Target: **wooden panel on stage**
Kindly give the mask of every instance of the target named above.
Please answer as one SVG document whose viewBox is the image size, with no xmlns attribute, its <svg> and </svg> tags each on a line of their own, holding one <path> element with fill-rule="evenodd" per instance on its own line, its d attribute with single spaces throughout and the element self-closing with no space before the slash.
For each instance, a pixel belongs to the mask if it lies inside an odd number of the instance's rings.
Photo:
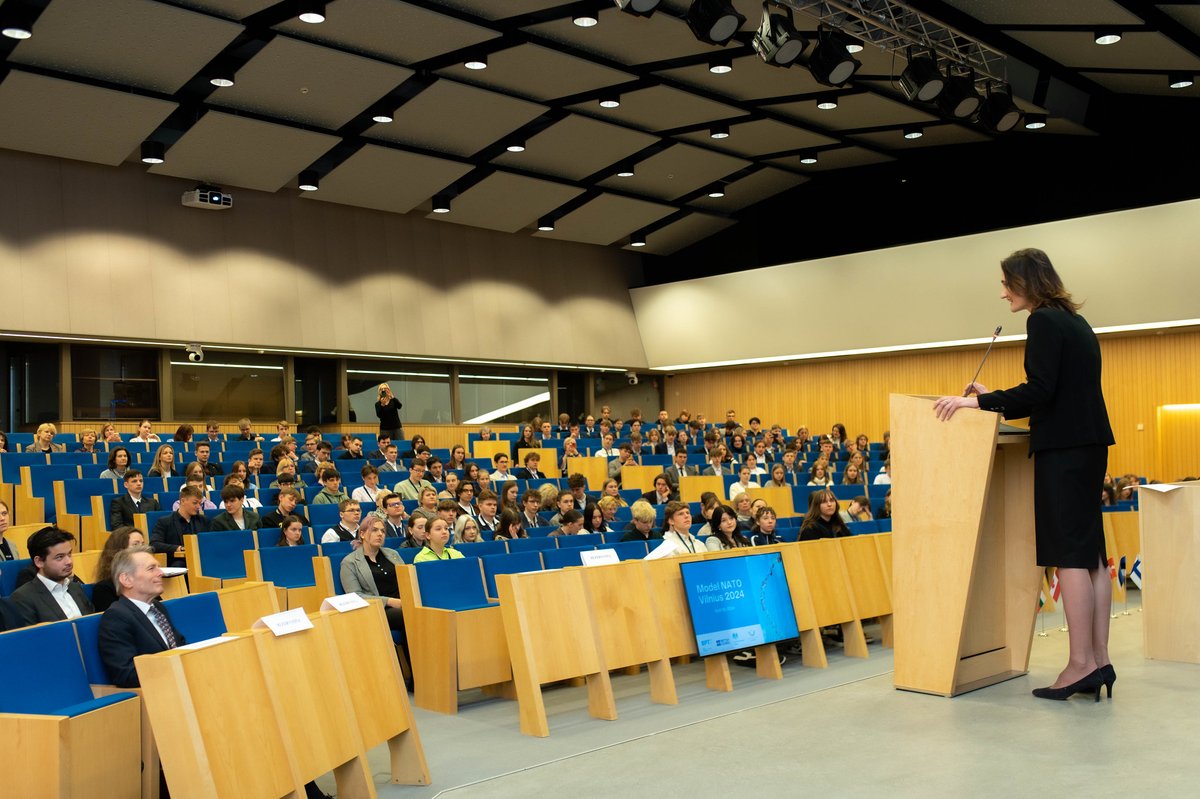
<svg viewBox="0 0 1200 799">
<path fill-rule="evenodd" d="M 1146 574 L 1142 582 L 1142 602 L 1145 657 L 1200 664 L 1200 583 L 1196 578 L 1200 562 L 1200 483 L 1184 483 L 1166 493 L 1140 488 L 1139 502 L 1141 522 L 1142 556 Z"/>
</svg>

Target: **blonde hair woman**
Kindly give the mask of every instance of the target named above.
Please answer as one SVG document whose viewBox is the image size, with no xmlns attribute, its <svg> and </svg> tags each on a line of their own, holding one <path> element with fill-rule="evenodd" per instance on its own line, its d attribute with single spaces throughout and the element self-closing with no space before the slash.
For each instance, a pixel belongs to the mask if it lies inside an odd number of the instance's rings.
<svg viewBox="0 0 1200 799">
<path fill-rule="evenodd" d="M 177 475 L 174 468 L 175 460 L 175 455 L 173 447 L 169 445 L 162 445 L 156 450 L 151 468 L 148 472 L 148 476 L 153 477 L 171 477 Z"/>
<path fill-rule="evenodd" d="M 66 448 L 64 444 L 56 444 L 53 440 L 57 433 L 57 429 L 55 425 L 50 423 L 43 423 L 37 429 L 33 443 L 24 449 L 25 452 L 40 452 L 44 453 L 57 452 L 65 452 Z"/>
</svg>

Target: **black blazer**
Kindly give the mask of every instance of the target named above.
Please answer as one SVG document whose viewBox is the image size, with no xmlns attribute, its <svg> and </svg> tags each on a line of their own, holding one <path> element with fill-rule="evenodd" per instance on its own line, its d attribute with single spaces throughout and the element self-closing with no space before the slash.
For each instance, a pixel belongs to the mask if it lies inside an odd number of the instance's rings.
<svg viewBox="0 0 1200 799">
<path fill-rule="evenodd" d="M 122 596 L 104 612 L 99 625 L 98 636 L 99 653 L 111 680 L 114 685 L 124 688 L 141 687 L 133 661 L 136 656 L 164 651 L 168 648 L 154 625 L 131 600 Z M 178 646 L 186 643 L 184 637 L 171 621 L 168 613 L 167 619 L 175 633 Z"/>
<path fill-rule="evenodd" d="M 546 473 L 539 471 L 535 474 L 527 468 L 521 467 L 513 470 L 513 473 L 517 479 L 541 479 L 546 478 Z"/>
<path fill-rule="evenodd" d="M 22 614 L 27 624 L 34 624 L 66 620 L 66 616 L 61 607 L 40 579 L 35 578 L 15 590 L 10 598 Z M 83 615 L 93 614 L 95 610 L 84 590 L 83 585 L 78 579 L 73 577 L 68 585 L 68 593 L 74 601 Z"/>
<path fill-rule="evenodd" d="M 156 498 L 147 494 L 143 494 L 139 508 L 135 508 L 133 501 L 128 492 L 111 499 L 109 511 L 110 515 L 109 524 L 109 530 L 116 530 L 119 526 L 134 525 L 134 514 L 161 510 L 160 505 Z"/>
<path fill-rule="evenodd" d="M 979 407 L 984 410 L 998 411 L 1008 419 L 1029 417 L 1031 431 L 1030 452 L 1093 445 L 1111 445 L 1115 443 L 1101 388 L 1101 352 L 1094 333 L 1084 317 L 1055 308 L 1043 307 L 1032 312 L 1027 322 L 1027 338 L 1024 360 L 1026 382 L 1010 389 L 979 395 Z"/>
</svg>

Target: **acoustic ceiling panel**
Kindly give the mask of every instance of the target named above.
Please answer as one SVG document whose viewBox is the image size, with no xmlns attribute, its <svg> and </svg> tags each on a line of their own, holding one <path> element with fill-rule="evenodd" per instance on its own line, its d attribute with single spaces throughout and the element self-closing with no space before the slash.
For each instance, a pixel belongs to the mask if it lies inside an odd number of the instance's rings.
<svg viewBox="0 0 1200 799">
<path fill-rule="evenodd" d="M 659 141 L 657 137 L 579 115 L 569 115 L 526 141 L 526 150 L 521 153 L 504 153 L 494 160 L 498 164 L 535 171 L 572 180 L 579 180 L 614 165 Z"/>
<path fill-rule="evenodd" d="M 583 93 L 634 80 L 634 76 L 629 73 L 596 64 L 590 61 L 533 44 L 524 44 L 492 53 L 488 57 L 488 68 L 481 70 L 469 70 L 460 64 L 440 70 L 438 74 L 538 101 L 543 101 Z"/>
<path fill-rule="evenodd" d="M 177 0 L 178 4 L 226 17 L 232 19 L 244 19 L 277 4 L 278 0 Z"/>
<path fill-rule="evenodd" d="M 175 103 L 24 72 L 13 69 L 0 85 L 0 147 L 116 166 L 124 161 L 177 107 Z"/>
<path fill-rule="evenodd" d="M 167 151 L 166 162 L 149 168 L 150 172 L 211 183 L 221 186 L 235 186 L 271 192 L 283 187 L 340 141 L 335 137 L 320 133 L 218 112 L 210 110 Z"/>
<path fill-rule="evenodd" d="M 490 145 L 544 113 L 546 108 L 540 105 L 453 81 L 443 79 L 437 81 L 395 111 L 393 123 L 376 124 L 366 131 L 366 136 L 461 156 L 469 156 Z"/>
<path fill-rule="evenodd" d="M 818 83 L 804 67 L 799 65 L 786 69 L 769 66 L 756 55 L 751 54 L 733 59 L 730 73 L 713 74 L 706 63 L 664 70 L 657 74 L 680 83 L 741 100 L 754 100 L 830 91 L 828 87 Z"/>
<path fill-rule="evenodd" d="M 321 179 L 320 191 L 303 193 L 305 199 L 320 200 L 401 213 L 405 213 L 425 202 L 471 170 L 468 164 L 368 144 Z"/>
<path fill-rule="evenodd" d="M 667 200 L 674 199 L 722 179 L 748 166 L 748 161 L 686 144 L 678 143 L 638 163 L 634 176 L 625 178 L 613 176 L 602 181 L 599 185 Z"/>
<path fill-rule="evenodd" d="M 773 163 L 790 170 L 799 170 L 806 174 L 887 162 L 895 160 L 893 156 L 883 152 L 851 146 L 822 151 L 817 154 L 818 163 L 810 165 L 800 165 L 798 155 L 773 160 Z"/>
<path fill-rule="evenodd" d="M 793 150 L 837 144 L 836 139 L 770 119 L 762 119 L 754 121 L 729 125 L 729 137 L 721 139 L 713 139 L 707 129 L 683 135 L 679 138 L 742 156 L 753 157 Z"/>
<path fill-rule="evenodd" d="M 1071 31 L 1011 31 L 1009 35 L 1064 65 L 1079 68 L 1193 70 L 1200 69 L 1200 57 L 1158 32 L 1125 32 L 1120 43 L 1103 47 L 1094 43 L 1094 33 Z"/>
<path fill-rule="evenodd" d="M 625 64 L 640 64 L 710 53 L 718 53 L 721 49 L 697 39 L 685 22 L 668 14 L 658 13 L 646 18 L 624 13 L 610 3 L 599 11 L 597 26 L 583 27 L 575 25 L 570 17 L 563 17 L 556 20 L 529 26 L 525 30 L 537 36 L 568 45 L 580 51 Z"/>
<path fill-rule="evenodd" d="M 963 126 L 951 124 L 942 124 L 931 126 L 924 126 L 922 137 L 914 139 L 906 139 L 900 130 L 894 130 L 852 135 L 852 139 L 878 148 L 899 152 L 914 148 L 991 141 L 990 137 L 982 133 Z"/>
<path fill-rule="evenodd" d="M 535 224 L 543 216 L 553 211 L 583 192 L 580 188 L 498 171 L 453 199 L 450 212 L 443 214 L 430 213 L 428 217 L 435 220 L 462 224 L 512 233 Z"/>
<path fill-rule="evenodd" d="M 724 198 L 712 198 L 704 195 L 692 201 L 691 205 L 713 211 L 729 213 L 743 209 L 803 183 L 807 182 L 808 178 L 788 171 L 768 167 L 759 170 L 726 186 Z"/>
<path fill-rule="evenodd" d="M 177 91 L 242 32 L 241 25 L 183 9 L 146 0 L 54 0 L 37 19 L 37 35 L 19 43 L 9 59 L 15 62 L 165 93 Z"/>
<path fill-rule="evenodd" d="M 838 108 L 830 110 L 818 109 L 816 99 L 766 106 L 769 110 L 805 123 L 819 130 L 836 131 L 934 121 L 936 117 L 921 110 L 888 98 L 872 94 L 860 93 L 838 97 Z"/>
<path fill-rule="evenodd" d="M 654 86 L 621 94 L 619 108 L 602 108 L 596 100 L 574 105 L 571 110 L 650 131 L 662 131 L 745 115 L 735 107 L 716 102 L 691 93 L 663 86 Z"/>
<path fill-rule="evenodd" d="M 277 36 L 236 73 L 236 83 L 233 87 L 218 89 L 208 98 L 211 104 L 264 114 L 335 130 L 377 101 L 413 74 L 412 70 L 282 36 Z"/>
<path fill-rule="evenodd" d="M 496 31 L 397 0 L 354 0 L 328 7 L 326 22 L 315 25 L 294 19 L 276 27 L 296 37 L 329 44 L 370 56 L 406 64 L 411 64 L 445 53 L 477 45 L 499 36 Z"/>
<path fill-rule="evenodd" d="M 1168 4 L 1170 5 L 1160 5 L 1159 8 L 1166 14 L 1182 24 L 1195 34 L 1200 35 L 1200 5 Z"/>
<path fill-rule="evenodd" d="M 609 194 L 602 194 L 558 220 L 554 231 L 540 231 L 533 234 L 539 237 L 574 241 L 602 245 L 608 245 L 674 212 L 675 208 L 646 201 Z"/>
<path fill-rule="evenodd" d="M 1109 90 L 1118 93 L 1148 95 L 1159 95 L 1175 97 L 1200 97 L 1200 83 L 1184 89 L 1173 89 L 1169 87 L 1167 75 L 1161 74 L 1099 73 L 1083 71 L 1082 75 Z"/>
<path fill-rule="evenodd" d="M 1000 25 L 1006 24 L 1057 25 L 1084 24 L 1097 25 L 1143 24 L 1141 19 L 1111 0 L 1073 0 L 1069 2 L 1047 2 L 1043 0 L 947 0 L 947 4 L 983 22 Z"/>
<path fill-rule="evenodd" d="M 624 244 L 623 249 L 641 253 L 665 256 L 706 238 L 734 224 L 735 220 L 723 217 L 699 213 L 691 213 L 681 219 L 654 231 L 645 237 L 645 247 L 634 247 L 628 243 Z"/>
<path fill-rule="evenodd" d="M 482 18 L 496 20 L 533 13 L 562 5 L 562 0 L 503 0 L 499 3 L 495 0 L 433 0 L 437 4 L 469 12 Z"/>
</svg>

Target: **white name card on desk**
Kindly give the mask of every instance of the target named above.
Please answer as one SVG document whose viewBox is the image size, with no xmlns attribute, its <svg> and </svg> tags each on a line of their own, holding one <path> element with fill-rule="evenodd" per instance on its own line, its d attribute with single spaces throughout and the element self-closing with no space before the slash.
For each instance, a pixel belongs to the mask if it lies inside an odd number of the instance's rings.
<svg viewBox="0 0 1200 799">
<path fill-rule="evenodd" d="M 345 594 L 328 597 L 322 603 L 321 610 L 336 610 L 341 613 L 365 607 L 370 603 L 356 593 Z"/>
<path fill-rule="evenodd" d="M 650 551 L 645 560 L 656 560 L 672 556 L 674 553 L 674 547 L 672 543 L 664 541 Z"/>
<path fill-rule="evenodd" d="M 612 549 L 600 549 L 591 551 L 584 551 L 580 553 L 581 561 L 584 566 L 592 566 L 614 564 L 619 562 L 619 558 L 616 551 Z"/>
<path fill-rule="evenodd" d="M 277 637 L 313 628 L 313 624 L 302 607 L 262 617 L 253 625 L 253 629 L 268 628 Z"/>
</svg>

